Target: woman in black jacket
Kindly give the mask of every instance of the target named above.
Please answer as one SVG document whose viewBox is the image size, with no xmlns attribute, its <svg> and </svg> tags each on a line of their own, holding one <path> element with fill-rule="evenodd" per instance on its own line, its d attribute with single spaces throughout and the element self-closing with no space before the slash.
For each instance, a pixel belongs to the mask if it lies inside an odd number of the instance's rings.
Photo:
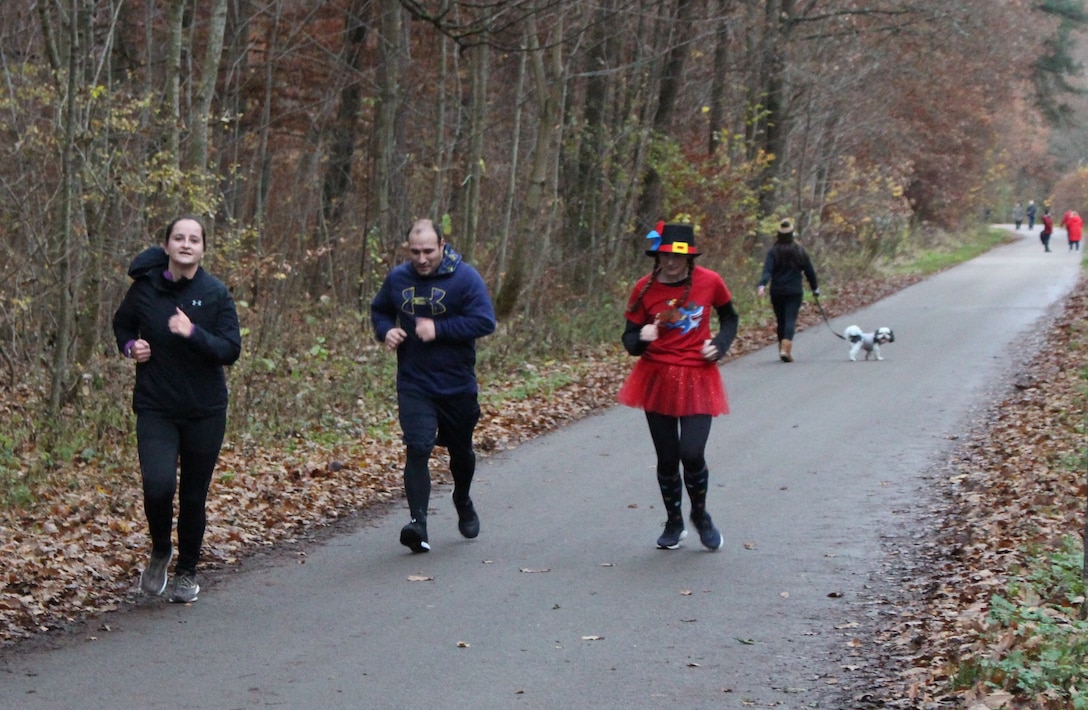
<svg viewBox="0 0 1088 710">
<path fill-rule="evenodd" d="M 796 241 L 792 220 L 785 219 L 780 222 L 775 243 L 767 253 L 763 271 L 758 286 L 758 295 L 763 296 L 765 288 L 770 282 L 770 297 L 776 320 L 780 359 L 784 362 L 793 362 L 792 341 L 794 337 L 797 319 L 803 296 L 803 276 L 807 279 L 814 297 L 819 297 L 819 292 L 816 274 L 806 250 Z"/>
<path fill-rule="evenodd" d="M 170 601 L 186 603 L 195 601 L 200 589 L 195 577 L 206 523 L 206 498 L 225 432 L 228 396 L 224 367 L 235 363 L 241 353 L 241 336 L 235 304 L 226 286 L 199 266 L 206 247 L 203 223 L 192 217 L 178 217 L 166 227 L 163 245 L 149 248 L 133 259 L 128 272 L 133 281 L 114 317 L 113 328 L 121 354 L 136 361 L 136 379 L 133 398 L 145 509 L 151 540 L 150 560 L 140 576 L 142 591 L 158 596 L 166 590 L 168 567 L 173 556 L 171 536 L 174 492 L 179 490 L 178 555 Z"/>
</svg>

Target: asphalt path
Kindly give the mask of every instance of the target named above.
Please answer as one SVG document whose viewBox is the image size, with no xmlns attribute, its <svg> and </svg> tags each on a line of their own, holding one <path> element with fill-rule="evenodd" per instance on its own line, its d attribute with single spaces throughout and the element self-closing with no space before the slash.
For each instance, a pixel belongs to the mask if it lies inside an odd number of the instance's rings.
<svg viewBox="0 0 1088 710">
<path fill-rule="evenodd" d="M 1043 253 L 1035 232 L 907 289 L 863 310 L 831 321 L 837 332 L 854 322 L 868 332 L 886 324 L 896 333 L 881 362 L 848 362 L 846 344 L 822 325 L 797 334 L 794 364 L 781 364 L 770 347 L 722 366 L 732 413 L 715 421 L 707 451 L 712 483 L 707 504 L 725 537 L 718 553 L 704 551 L 694 530 L 676 552 L 654 549 L 664 518 L 655 479 L 653 452 L 642 413 L 619 406 L 481 462 L 474 497 L 483 525 L 477 540 L 461 540 L 448 490 L 435 492 L 429 526 L 433 552 L 414 556 L 397 542 L 406 514 L 402 505 L 321 542 L 249 561 L 242 569 L 206 579 L 200 600 L 193 605 L 145 604 L 103 616 L 85 629 L 44 644 L 22 645 L 0 656 L 0 706 L 7 708 L 261 708 L 634 708 L 849 707 L 866 654 L 866 620 L 859 600 L 879 597 L 892 540 L 926 535 L 915 512 L 928 506 L 927 473 L 946 460 L 961 435 L 1004 389 L 1055 315 L 1055 305 L 1075 286 L 1081 254 L 1065 252 L 1064 232 L 1054 235 L 1055 252 Z"/>
</svg>

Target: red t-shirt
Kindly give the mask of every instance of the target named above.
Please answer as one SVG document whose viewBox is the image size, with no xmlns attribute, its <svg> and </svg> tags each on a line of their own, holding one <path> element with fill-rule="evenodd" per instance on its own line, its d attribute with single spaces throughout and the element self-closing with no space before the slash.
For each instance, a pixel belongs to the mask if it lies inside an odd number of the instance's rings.
<svg viewBox="0 0 1088 710">
<path fill-rule="evenodd" d="M 657 321 L 659 325 L 658 339 L 650 342 L 642 357 L 648 360 L 669 364 L 692 366 L 703 366 L 716 364 L 703 358 L 702 349 L 704 341 L 711 338 L 711 318 L 718 308 L 730 302 L 731 295 L 721 276 L 706 267 L 694 266 L 691 288 L 683 303 L 679 303 L 687 289 L 687 283 L 668 285 L 654 281 L 643 295 L 634 311 L 627 311 L 626 318 L 633 323 L 643 325 Z M 652 275 L 643 276 L 635 286 L 628 303 L 629 308 Z"/>
</svg>

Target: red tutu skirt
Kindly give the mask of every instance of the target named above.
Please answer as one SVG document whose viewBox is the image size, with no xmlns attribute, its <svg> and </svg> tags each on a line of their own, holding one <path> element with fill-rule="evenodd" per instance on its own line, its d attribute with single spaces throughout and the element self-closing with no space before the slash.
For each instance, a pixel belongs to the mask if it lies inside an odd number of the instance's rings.
<svg viewBox="0 0 1088 710">
<path fill-rule="evenodd" d="M 714 364 L 696 367 L 665 364 L 640 358 L 617 394 L 617 401 L 621 404 L 651 412 L 676 417 L 700 414 L 715 416 L 729 413 L 728 402 L 718 367 Z"/>
</svg>

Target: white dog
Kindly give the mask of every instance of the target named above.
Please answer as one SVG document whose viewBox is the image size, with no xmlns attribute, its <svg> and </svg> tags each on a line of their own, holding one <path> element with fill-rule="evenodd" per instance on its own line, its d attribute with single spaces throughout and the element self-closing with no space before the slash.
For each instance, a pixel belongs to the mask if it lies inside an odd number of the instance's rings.
<svg viewBox="0 0 1088 710">
<path fill-rule="evenodd" d="M 852 325 L 844 330 L 845 339 L 852 343 L 849 356 L 850 361 L 856 361 L 860 351 L 865 350 L 865 360 L 869 359 L 871 355 L 875 355 L 876 360 L 883 360 L 880 351 L 880 345 L 894 342 L 894 333 L 889 327 L 880 327 L 873 333 L 864 333 L 857 325 Z"/>
</svg>

